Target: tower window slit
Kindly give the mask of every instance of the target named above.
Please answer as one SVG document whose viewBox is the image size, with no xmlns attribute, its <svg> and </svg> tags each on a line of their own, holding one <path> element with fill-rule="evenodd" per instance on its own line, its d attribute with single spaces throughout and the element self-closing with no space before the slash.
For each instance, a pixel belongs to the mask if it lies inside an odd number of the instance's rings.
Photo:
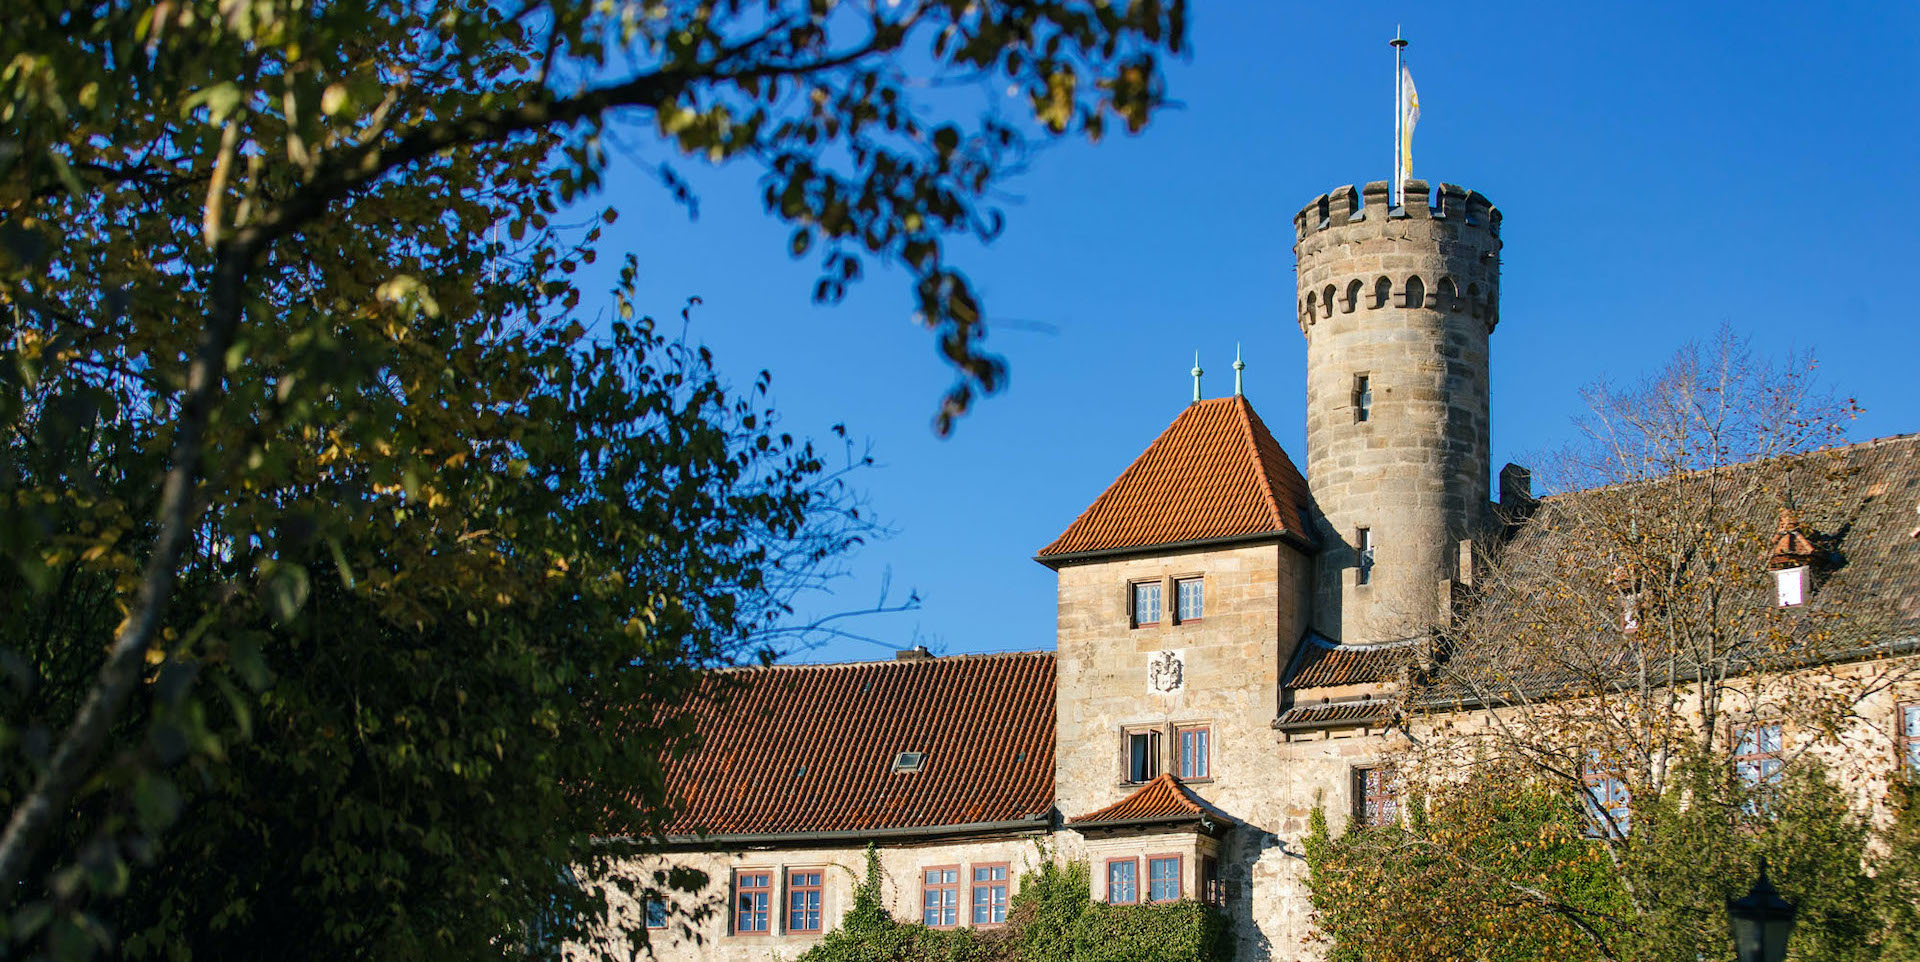
<svg viewBox="0 0 1920 962">
<path fill-rule="evenodd" d="M 1357 583 L 1361 585 L 1371 584 L 1375 559 L 1375 544 L 1370 528 L 1362 527 L 1357 529 L 1355 541 L 1358 561 L 1357 568 Z"/>
<path fill-rule="evenodd" d="M 1360 374 L 1355 376 L 1352 403 L 1355 413 L 1355 422 L 1365 422 L 1371 420 L 1371 409 L 1373 401 L 1369 375 Z"/>
</svg>

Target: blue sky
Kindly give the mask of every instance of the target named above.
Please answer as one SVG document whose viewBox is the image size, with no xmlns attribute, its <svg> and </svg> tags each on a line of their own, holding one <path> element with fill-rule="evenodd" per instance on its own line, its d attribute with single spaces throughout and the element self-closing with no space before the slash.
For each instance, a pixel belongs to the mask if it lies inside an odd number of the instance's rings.
<svg viewBox="0 0 1920 962">
<path fill-rule="evenodd" d="M 962 261 L 997 319 L 987 344 L 1011 362 L 1009 389 L 978 404 L 951 439 L 935 438 L 929 421 L 952 375 L 910 316 L 910 293 L 901 275 L 877 270 L 836 308 L 808 302 L 816 265 L 788 258 L 784 231 L 762 213 L 751 170 L 696 176 L 701 216 L 692 221 L 644 174 L 615 171 L 607 201 L 623 209 L 603 253 L 634 252 L 642 266 L 642 307 L 663 319 L 699 295 L 695 331 L 738 385 L 769 368 L 788 430 L 822 439 L 836 421 L 870 442 L 880 465 L 861 480 L 873 508 L 897 533 L 860 551 L 832 595 L 804 600 L 804 611 L 822 614 L 872 605 L 887 574 L 896 598 L 917 589 L 921 610 L 860 620 L 851 626 L 892 646 L 922 642 L 947 653 L 1053 647 L 1054 575 L 1031 560 L 1177 415 L 1190 396 L 1192 355 L 1199 350 L 1209 396 L 1230 392 L 1234 345 L 1243 345 L 1249 398 L 1296 462 L 1304 456 L 1304 342 L 1295 324 L 1291 216 L 1320 192 L 1390 175 L 1393 29 L 1402 24 L 1422 102 L 1414 175 L 1484 192 L 1505 213 L 1501 323 L 1492 340 L 1494 466 L 1564 442 L 1585 383 L 1632 379 L 1728 323 L 1768 356 L 1812 348 L 1831 384 L 1864 404 L 1856 439 L 1920 431 L 1920 283 L 1920 164 L 1919 5 L 1903 0 L 1874 4 L 1311 4 L 1245 1 L 1194 5 L 1191 57 L 1169 68 L 1170 94 L 1181 103 L 1139 136 L 1050 148 L 1007 187 L 1005 235 Z M 886 647 L 846 640 L 800 655 L 809 661 L 889 657 Z"/>
</svg>

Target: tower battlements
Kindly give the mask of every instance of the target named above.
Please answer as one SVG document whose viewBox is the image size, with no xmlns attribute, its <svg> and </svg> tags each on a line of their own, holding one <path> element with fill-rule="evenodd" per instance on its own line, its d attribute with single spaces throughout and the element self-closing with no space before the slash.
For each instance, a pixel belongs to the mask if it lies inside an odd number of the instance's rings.
<svg viewBox="0 0 1920 962">
<path fill-rule="evenodd" d="M 1361 221 L 1384 219 L 1391 220 L 1438 219 L 1465 227 L 1481 228 L 1494 237 L 1499 237 L 1501 214 L 1484 195 L 1454 184 L 1440 183 L 1436 198 L 1425 181 L 1409 180 L 1401 208 L 1390 208 L 1388 181 L 1368 182 L 1360 193 L 1351 184 L 1319 196 L 1302 208 L 1294 219 L 1297 241 L 1304 241 L 1312 233 Z"/>
<path fill-rule="evenodd" d="M 1382 643 L 1422 635 L 1448 616 L 1459 545 L 1486 523 L 1489 483 L 1489 337 L 1497 322 L 1501 214 L 1484 196 L 1456 185 L 1408 181 L 1402 206 L 1389 207 L 1387 181 L 1376 181 L 1357 192 L 1349 185 L 1314 198 L 1296 215 L 1297 318 L 1308 345 L 1307 480 L 1315 501 L 1317 534 L 1322 545 L 1313 612 L 1318 632 L 1350 644 Z"/>
</svg>

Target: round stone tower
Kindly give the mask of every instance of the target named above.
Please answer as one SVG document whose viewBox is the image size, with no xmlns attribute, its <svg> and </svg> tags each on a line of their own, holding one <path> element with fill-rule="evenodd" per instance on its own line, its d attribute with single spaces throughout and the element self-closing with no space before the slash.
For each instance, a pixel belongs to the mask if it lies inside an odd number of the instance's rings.
<svg viewBox="0 0 1920 962">
<path fill-rule="evenodd" d="M 1442 183 L 1435 206 L 1424 181 L 1407 181 L 1402 207 L 1389 209 L 1387 181 L 1366 184 L 1362 198 L 1349 185 L 1314 199 L 1295 217 L 1299 324 L 1307 340 L 1307 475 L 1322 544 L 1315 584 L 1314 625 L 1323 635 L 1346 644 L 1384 643 L 1418 636 L 1446 619 L 1461 572 L 1461 544 L 1489 520 L 1489 336 L 1496 323 L 1501 216 L 1483 196 Z"/>
</svg>

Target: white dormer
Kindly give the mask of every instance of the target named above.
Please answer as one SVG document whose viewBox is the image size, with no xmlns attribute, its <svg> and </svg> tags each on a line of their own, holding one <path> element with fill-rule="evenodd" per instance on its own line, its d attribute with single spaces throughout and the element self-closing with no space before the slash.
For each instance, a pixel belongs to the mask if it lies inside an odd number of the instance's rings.
<svg viewBox="0 0 1920 962">
<path fill-rule="evenodd" d="M 1793 607 L 1803 605 L 1808 594 L 1810 567 L 1806 565 L 1773 569 L 1776 586 L 1776 605 L 1780 607 Z"/>
</svg>

